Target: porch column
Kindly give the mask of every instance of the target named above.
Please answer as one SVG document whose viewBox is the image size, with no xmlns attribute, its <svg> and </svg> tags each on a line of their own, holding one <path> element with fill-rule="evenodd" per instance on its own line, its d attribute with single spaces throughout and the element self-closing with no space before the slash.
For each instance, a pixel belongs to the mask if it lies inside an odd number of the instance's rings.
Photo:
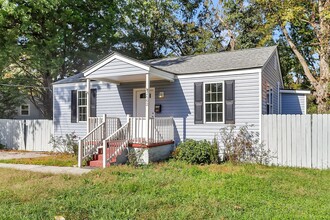
<svg viewBox="0 0 330 220">
<path fill-rule="evenodd" d="M 86 113 L 87 119 L 87 133 L 91 132 L 90 131 L 90 125 L 89 120 L 90 114 L 90 110 L 91 102 L 90 104 L 91 99 L 90 94 L 90 79 L 87 79 L 86 84 L 86 91 L 87 105 L 87 109 Z"/>
<path fill-rule="evenodd" d="M 149 119 L 150 115 L 149 108 L 149 104 L 150 88 L 150 75 L 149 71 L 146 75 L 146 102 L 145 109 L 146 107 L 145 111 L 146 123 L 145 131 L 146 137 L 145 136 L 146 140 L 146 144 L 150 143 L 149 142 Z"/>
</svg>

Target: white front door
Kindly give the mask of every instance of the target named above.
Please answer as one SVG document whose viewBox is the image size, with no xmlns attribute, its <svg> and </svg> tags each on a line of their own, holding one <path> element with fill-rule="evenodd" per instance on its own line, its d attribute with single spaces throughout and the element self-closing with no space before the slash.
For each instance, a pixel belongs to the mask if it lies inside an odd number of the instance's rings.
<svg viewBox="0 0 330 220">
<path fill-rule="evenodd" d="M 146 103 L 146 96 L 145 89 L 134 89 L 134 102 L 133 100 L 134 105 L 133 109 L 133 113 L 135 117 L 145 117 Z M 150 89 L 149 107 L 150 117 L 154 116 L 155 98 L 155 88 L 150 88 Z"/>
</svg>

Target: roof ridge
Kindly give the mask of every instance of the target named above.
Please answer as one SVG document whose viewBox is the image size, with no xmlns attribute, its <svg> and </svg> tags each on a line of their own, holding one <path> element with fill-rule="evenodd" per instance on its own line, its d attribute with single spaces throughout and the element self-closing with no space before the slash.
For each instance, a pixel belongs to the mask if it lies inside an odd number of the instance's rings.
<svg viewBox="0 0 330 220">
<path fill-rule="evenodd" d="M 183 58 L 188 57 L 205 56 L 220 54 L 227 53 L 232 53 L 244 51 L 250 51 L 263 49 L 268 48 L 268 49 L 273 48 L 277 48 L 277 45 L 272 45 L 274 46 L 257 47 L 251 48 L 241 49 L 230 51 L 226 51 L 214 52 L 210 53 L 196 54 L 181 56 L 166 57 L 162 58 L 158 58 L 146 60 L 142 60 L 142 62 L 146 62 L 157 61 L 169 59 Z"/>
</svg>

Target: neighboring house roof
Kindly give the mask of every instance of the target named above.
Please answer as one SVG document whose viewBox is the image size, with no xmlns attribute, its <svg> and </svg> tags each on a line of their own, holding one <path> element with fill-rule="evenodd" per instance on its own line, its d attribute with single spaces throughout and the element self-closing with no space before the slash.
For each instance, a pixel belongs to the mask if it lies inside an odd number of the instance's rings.
<svg viewBox="0 0 330 220">
<path fill-rule="evenodd" d="M 269 47 L 262 47 L 258 48 L 248 49 L 233 51 L 228 51 L 216 53 L 196 55 L 166 58 L 149 60 L 143 61 L 139 61 L 132 58 L 125 56 L 128 58 L 154 68 L 158 69 L 178 75 L 185 74 L 199 73 L 216 72 L 236 70 L 245 69 L 257 68 L 261 67 L 265 64 L 276 49 L 276 46 Z M 84 74 L 79 72 L 78 74 L 59 81 L 53 84 L 60 84 L 81 82 L 83 78 Z M 104 58 L 86 69 L 84 72 L 105 61 L 115 54 L 119 54 L 121 53 L 114 52 Z"/>
<path fill-rule="evenodd" d="M 55 84 L 59 84 L 74 83 L 84 81 L 83 76 L 84 78 L 84 74 L 82 73 L 77 73 L 77 74 L 72 76 L 58 81 L 53 83 L 53 84 L 57 85 Z"/>
</svg>

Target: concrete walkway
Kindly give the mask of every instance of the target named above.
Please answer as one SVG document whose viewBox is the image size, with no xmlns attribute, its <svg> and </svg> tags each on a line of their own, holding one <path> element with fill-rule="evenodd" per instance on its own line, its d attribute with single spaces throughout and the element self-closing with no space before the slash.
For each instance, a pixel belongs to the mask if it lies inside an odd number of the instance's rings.
<svg viewBox="0 0 330 220">
<path fill-rule="evenodd" d="M 28 158 L 45 157 L 49 156 L 51 155 L 43 153 L 37 152 L 29 152 L 11 151 L 0 151 L 0 160 L 15 159 Z"/>
<path fill-rule="evenodd" d="M 8 164 L 0 163 L 0 168 L 7 168 L 11 169 L 24 170 L 34 172 L 46 173 L 59 174 L 64 174 L 81 175 L 89 172 L 93 169 L 83 168 L 85 169 L 73 167 L 61 167 L 53 166 L 35 165 L 15 164 Z"/>
</svg>

